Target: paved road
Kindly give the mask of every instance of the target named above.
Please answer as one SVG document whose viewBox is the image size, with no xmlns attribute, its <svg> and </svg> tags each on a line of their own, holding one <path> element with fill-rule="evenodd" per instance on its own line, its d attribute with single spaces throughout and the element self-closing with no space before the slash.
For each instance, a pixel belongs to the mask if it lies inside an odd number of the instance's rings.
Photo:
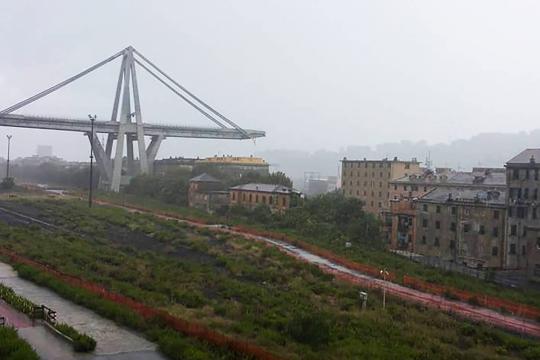
<svg viewBox="0 0 540 360">
<path fill-rule="evenodd" d="M 473 306 L 467 303 L 449 300 L 441 296 L 430 294 L 377 278 L 372 277 L 346 267 L 334 263 L 327 259 L 304 250 L 283 241 L 266 237 L 258 236 L 238 231 L 219 225 L 206 225 L 186 220 L 179 217 L 160 214 L 149 210 L 145 211 L 124 205 L 120 205 L 100 200 L 96 202 L 106 205 L 121 208 L 131 212 L 138 212 L 150 214 L 163 219 L 180 221 L 198 227 L 208 228 L 213 230 L 237 235 L 271 244 L 288 254 L 296 258 L 316 265 L 326 272 L 331 273 L 343 280 L 369 288 L 377 288 L 385 290 L 390 294 L 412 302 L 420 303 L 426 306 L 448 312 L 455 313 L 472 320 L 485 322 L 498 327 L 540 338 L 540 324 L 524 319 L 503 314 L 486 308 Z"/>
<path fill-rule="evenodd" d="M 24 315 L 15 313 L 12 309 L 0 303 L 0 314 L 5 310 L 12 324 L 20 328 L 19 332 L 20 336 L 27 340 L 36 350 L 42 359 L 56 359 L 60 360 L 69 359 L 109 359 L 113 360 L 135 359 L 164 360 L 165 358 L 158 353 L 155 345 L 134 332 L 122 327 L 111 321 L 102 317 L 87 309 L 62 298 L 54 292 L 18 277 L 16 273 L 11 266 L 0 262 L 0 283 L 10 287 L 18 294 L 37 304 L 43 304 L 58 312 L 58 321 L 69 324 L 79 331 L 93 337 L 97 342 L 96 349 L 93 354 L 78 354 L 73 352 L 71 346 L 42 326 L 31 327 Z"/>
</svg>

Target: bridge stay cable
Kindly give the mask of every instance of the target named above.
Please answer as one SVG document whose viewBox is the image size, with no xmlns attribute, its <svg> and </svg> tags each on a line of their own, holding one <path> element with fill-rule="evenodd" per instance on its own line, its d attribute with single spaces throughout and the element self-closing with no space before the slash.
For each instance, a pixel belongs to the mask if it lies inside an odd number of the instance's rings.
<svg viewBox="0 0 540 360">
<path fill-rule="evenodd" d="M 45 90 L 16 104 L 12 105 L 12 106 L 0 111 L 0 114 L 8 114 L 25 106 L 55 91 L 65 86 L 82 77 L 106 64 L 124 54 L 124 49 L 110 57 L 98 63 L 75 75 Z"/>
<path fill-rule="evenodd" d="M 163 71 L 143 55 L 135 49 L 133 49 L 134 53 L 149 65 L 170 81 L 180 89 L 208 110 L 233 127 L 241 133 L 247 138 L 251 138 L 247 132 L 242 128 L 231 120 L 226 117 L 212 107 L 180 84 L 170 76 Z M 136 60 L 135 61 L 149 72 L 148 68 L 144 67 L 142 63 Z"/>
<path fill-rule="evenodd" d="M 151 75 L 165 86 L 170 90 L 197 110 L 206 117 L 215 123 L 222 128 L 226 128 L 226 126 L 203 109 L 193 102 L 188 98 L 175 89 L 147 67 L 136 59 L 134 61 Z"/>
</svg>

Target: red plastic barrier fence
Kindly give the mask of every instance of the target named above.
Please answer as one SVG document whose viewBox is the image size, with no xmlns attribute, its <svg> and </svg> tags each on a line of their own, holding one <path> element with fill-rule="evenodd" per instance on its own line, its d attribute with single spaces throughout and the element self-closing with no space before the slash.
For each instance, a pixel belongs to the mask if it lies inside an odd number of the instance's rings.
<svg viewBox="0 0 540 360">
<path fill-rule="evenodd" d="M 150 307 L 133 299 L 124 296 L 110 291 L 99 285 L 68 274 L 63 273 L 45 264 L 21 256 L 7 249 L 0 247 L 0 254 L 10 258 L 12 262 L 23 264 L 47 273 L 53 276 L 59 280 L 72 286 L 84 289 L 103 298 L 125 306 L 147 319 L 157 318 L 163 321 L 171 328 L 188 336 L 196 338 L 207 342 L 213 345 L 226 348 L 238 353 L 262 360 L 277 360 L 279 357 L 251 343 L 233 338 L 210 329 L 201 324 L 190 321 L 173 316 L 165 311 Z"/>
<path fill-rule="evenodd" d="M 540 317 L 540 309 L 535 307 L 478 293 L 469 292 L 451 287 L 427 282 L 410 276 L 404 275 L 403 280 L 404 285 L 416 289 L 434 294 L 451 297 L 455 297 L 460 300 L 496 310 L 503 310 L 519 316 L 539 321 Z"/>
</svg>

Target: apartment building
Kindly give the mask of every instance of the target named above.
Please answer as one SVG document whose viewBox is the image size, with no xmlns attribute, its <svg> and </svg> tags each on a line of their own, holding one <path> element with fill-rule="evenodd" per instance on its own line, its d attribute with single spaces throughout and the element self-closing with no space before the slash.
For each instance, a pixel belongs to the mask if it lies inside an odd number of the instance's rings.
<svg viewBox="0 0 540 360">
<path fill-rule="evenodd" d="M 476 268 L 503 268 L 504 262 L 506 220 L 506 190 L 499 187 L 457 186 L 459 187 L 444 187 L 436 188 L 415 201 L 416 218 L 415 223 L 415 238 L 411 246 L 416 252 L 425 256 L 430 256 Z"/>
<path fill-rule="evenodd" d="M 390 187 L 389 182 L 393 179 L 399 178 L 413 174 L 421 174 L 420 163 L 415 159 L 408 161 L 403 161 L 396 158 L 392 160 L 385 159 L 379 160 L 349 160 L 345 157 L 342 161 L 342 191 L 345 196 L 357 198 L 364 202 L 366 211 L 381 216 L 389 209 Z"/>
<path fill-rule="evenodd" d="M 508 188 L 507 208 L 508 222 L 507 230 L 506 267 L 510 269 L 526 269 L 530 278 L 534 280 L 540 281 L 540 211 L 538 207 L 539 202 L 540 170 L 540 149 L 526 149 L 506 163 L 506 172 Z"/>
</svg>

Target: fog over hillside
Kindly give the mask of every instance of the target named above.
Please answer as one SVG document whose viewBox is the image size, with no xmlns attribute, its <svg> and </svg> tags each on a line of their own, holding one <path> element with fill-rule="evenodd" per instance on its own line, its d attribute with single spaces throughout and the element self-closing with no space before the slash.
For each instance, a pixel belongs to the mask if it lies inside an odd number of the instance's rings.
<svg viewBox="0 0 540 360">
<path fill-rule="evenodd" d="M 468 170 L 475 166 L 503 167 L 505 162 L 525 148 L 540 147 L 540 129 L 529 132 L 507 133 L 482 133 L 471 138 L 453 141 L 447 144 L 442 143 L 430 144 L 426 141 L 413 142 L 407 141 L 380 144 L 373 147 L 358 145 L 351 145 L 343 148 L 338 151 L 318 150 L 311 152 L 292 150 L 270 150 L 257 153 L 273 165 L 273 169 L 284 171 L 296 180 L 294 185 L 299 186 L 299 180 L 303 179 L 304 173 L 309 171 L 318 172 L 323 176 L 338 175 L 339 161 L 345 157 L 349 159 L 380 159 L 385 157 L 392 158 L 396 156 L 401 159 L 409 159 L 416 158 L 423 163 L 429 153 L 433 167 L 451 167 L 457 169 Z"/>
</svg>

